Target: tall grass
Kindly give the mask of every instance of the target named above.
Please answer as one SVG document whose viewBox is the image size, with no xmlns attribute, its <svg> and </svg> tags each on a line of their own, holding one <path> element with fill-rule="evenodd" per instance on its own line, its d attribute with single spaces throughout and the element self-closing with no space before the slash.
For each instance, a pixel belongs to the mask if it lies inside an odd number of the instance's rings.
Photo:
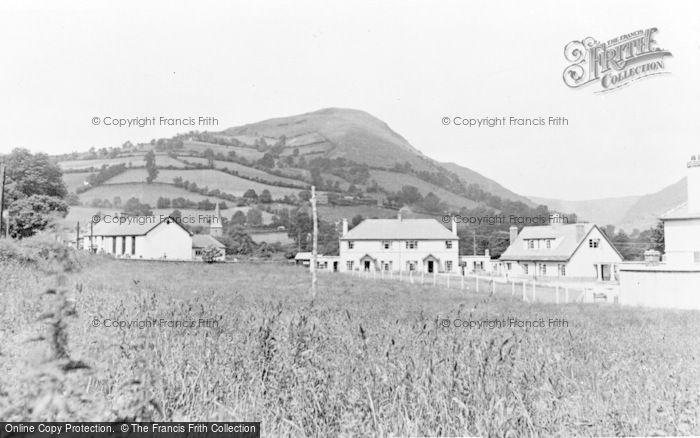
<svg viewBox="0 0 700 438">
<path fill-rule="evenodd" d="M 7 420 L 48 419 L 73 420 L 224 420 L 261 421 L 264 436 L 444 436 L 467 435 L 500 436 L 682 435 L 700 432 L 700 320 L 698 312 L 680 312 L 587 305 L 530 305 L 504 298 L 393 282 L 371 282 L 339 275 L 320 276 L 318 297 L 312 307 L 308 300 L 308 272 L 289 266 L 241 264 L 221 265 L 93 260 L 79 272 L 64 272 L 65 286 L 54 286 L 57 273 L 33 275 L 29 266 L 2 264 L 0 319 L 9 323 L 1 327 L 0 417 Z M 481 319 L 503 316 L 531 319 L 555 317 L 568 319 L 569 328 L 468 330 L 442 327 L 437 319 Z M 65 345 L 65 355 L 51 353 L 52 338 L 31 343 L 49 348 L 47 362 L 29 357 L 24 340 L 36 337 L 36 327 L 51 331 L 50 319 L 37 321 L 46 297 L 56 298 L 49 307 L 62 310 L 57 339 Z M 205 328 L 174 328 L 120 329 L 91 326 L 92 320 L 213 319 L 219 325 Z M 42 363 L 51 363 L 55 384 L 45 385 L 49 377 L 20 379 L 28 369 L 41 369 Z M 50 393 L 52 403 L 37 404 Z M 57 294 L 43 294 L 51 286 Z"/>
</svg>

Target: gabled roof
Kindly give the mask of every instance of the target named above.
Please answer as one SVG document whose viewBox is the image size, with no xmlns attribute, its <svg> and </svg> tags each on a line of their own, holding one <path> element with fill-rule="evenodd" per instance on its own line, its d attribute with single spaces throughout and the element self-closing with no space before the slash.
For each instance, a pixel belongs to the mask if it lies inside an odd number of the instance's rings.
<svg viewBox="0 0 700 438">
<path fill-rule="evenodd" d="M 343 236 L 342 235 L 341 240 L 458 240 L 457 236 L 453 235 L 452 232 L 435 219 L 366 219 Z"/>
<path fill-rule="evenodd" d="M 196 234 L 192 236 L 192 248 L 205 248 L 209 246 L 214 246 L 218 248 L 222 248 L 226 246 L 220 242 L 210 235 L 208 234 Z"/>
<path fill-rule="evenodd" d="M 139 217 L 126 217 L 123 222 L 119 222 L 117 217 L 110 217 L 110 222 L 100 222 L 93 226 L 92 234 L 95 236 L 136 236 L 145 235 L 162 223 L 174 223 L 191 235 L 191 232 L 184 227 L 180 222 L 170 217 L 148 216 L 141 216 Z"/>
<path fill-rule="evenodd" d="M 587 237 L 593 229 L 597 229 L 596 225 L 587 223 L 585 224 L 559 224 L 546 226 L 524 227 L 513 244 L 501 255 L 500 260 L 527 261 L 568 261 Z M 527 249 L 525 241 L 533 239 L 554 239 L 551 248 L 537 249 Z M 600 233 L 610 244 L 617 251 L 607 238 L 604 233 Z M 578 231 L 581 226 L 581 232 Z"/>
<path fill-rule="evenodd" d="M 661 216 L 661 220 L 671 220 L 694 219 L 700 219 L 700 211 L 696 211 L 692 212 L 688 210 L 688 206 L 687 203 L 683 203 L 667 212 Z"/>
</svg>

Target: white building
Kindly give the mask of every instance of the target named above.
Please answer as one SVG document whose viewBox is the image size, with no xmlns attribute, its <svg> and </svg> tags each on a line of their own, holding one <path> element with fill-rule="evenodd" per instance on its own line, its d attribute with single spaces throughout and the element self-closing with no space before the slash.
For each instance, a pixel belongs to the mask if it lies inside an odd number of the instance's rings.
<svg viewBox="0 0 700 438">
<path fill-rule="evenodd" d="M 459 264 L 462 268 L 463 274 L 485 274 L 494 275 L 500 273 L 500 262 L 497 260 L 491 260 L 490 252 L 487 248 L 483 255 L 459 255 Z"/>
<path fill-rule="evenodd" d="M 369 270 L 402 271 L 418 271 L 427 273 L 450 272 L 458 272 L 458 238 L 454 221 L 451 232 L 435 219 L 402 219 L 400 214 L 397 219 L 366 219 L 348 232 L 348 221 L 343 218 L 343 228 L 340 242 L 339 271 Z"/>
<path fill-rule="evenodd" d="M 663 261 L 651 259 L 643 263 L 626 263 L 621 266 L 620 291 L 620 304 L 687 309 L 700 309 L 700 156 L 692 156 L 687 165 L 688 198 L 686 203 L 670 211 L 661 218 L 664 224 L 665 254 Z"/>
<path fill-rule="evenodd" d="M 217 261 L 225 261 L 225 246 L 211 235 L 194 235 L 177 220 L 171 217 L 142 216 L 144 217 L 126 217 L 122 220 L 112 216 L 110 223 L 101 222 L 94 226 L 92 232 L 82 236 L 82 240 L 87 243 L 85 250 L 92 248 L 94 252 L 111 254 L 119 258 L 177 260 L 202 260 L 202 251 L 211 245 L 218 250 Z"/>
<path fill-rule="evenodd" d="M 616 281 L 618 265 L 622 262 L 622 256 L 603 233 L 596 225 L 584 223 L 570 224 L 557 223 L 545 226 L 524 227 L 518 235 L 516 226 L 510 228 L 510 245 L 500 258 L 504 273 L 509 276 L 545 279 L 549 278 L 603 281 Z"/>
</svg>

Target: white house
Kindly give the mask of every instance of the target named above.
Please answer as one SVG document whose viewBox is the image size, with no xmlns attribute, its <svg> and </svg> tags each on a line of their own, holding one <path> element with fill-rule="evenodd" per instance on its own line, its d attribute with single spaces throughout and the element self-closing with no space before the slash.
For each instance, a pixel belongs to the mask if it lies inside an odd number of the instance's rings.
<svg viewBox="0 0 700 438">
<path fill-rule="evenodd" d="M 132 217 L 110 217 L 109 223 L 101 222 L 94 226 L 91 233 L 85 234 L 81 239 L 88 243 L 84 247 L 100 253 L 106 253 L 122 258 L 177 260 L 201 260 L 202 251 L 210 245 L 218 249 L 217 261 L 225 261 L 225 246 L 211 235 L 194 235 L 181 224 L 177 219 L 170 217 L 144 216 Z M 220 221 L 212 221 L 212 224 L 220 224 Z"/>
<path fill-rule="evenodd" d="M 145 259 L 191 260 L 193 256 L 193 245 L 192 234 L 175 219 L 168 217 L 163 220 L 155 216 L 147 217 L 134 217 L 129 221 L 110 223 L 101 222 L 93 227 L 92 235 L 83 236 L 93 241 L 92 246 L 99 252 L 111 254 L 119 257 Z"/>
<path fill-rule="evenodd" d="M 515 226 L 510 228 L 510 245 L 500 258 L 504 273 L 509 276 L 545 279 L 550 278 L 607 281 L 616 280 L 618 266 L 622 261 L 622 256 L 605 235 L 596 225 L 585 223 L 568 224 L 557 223 L 547 226 L 524 227 L 519 234 Z"/>
<path fill-rule="evenodd" d="M 366 219 L 348 232 L 347 219 L 343 219 L 342 232 L 340 242 L 339 271 L 370 270 L 399 271 L 419 271 L 427 273 L 450 272 L 458 272 L 458 240 L 455 222 L 453 222 L 451 232 L 435 219 L 403 219 L 400 214 L 396 219 Z"/>
<path fill-rule="evenodd" d="M 663 262 L 653 255 L 643 263 L 624 263 L 620 269 L 620 303 L 624 305 L 637 305 L 655 307 L 664 307 L 684 309 L 700 309 L 700 156 L 692 156 L 687 165 L 687 183 L 688 187 L 687 202 L 666 213 L 661 219 L 664 223 L 665 253 Z"/>
<path fill-rule="evenodd" d="M 459 255 L 459 264 L 462 268 L 464 274 L 500 274 L 500 262 L 497 260 L 491 260 L 490 252 L 487 248 L 483 255 Z"/>
</svg>

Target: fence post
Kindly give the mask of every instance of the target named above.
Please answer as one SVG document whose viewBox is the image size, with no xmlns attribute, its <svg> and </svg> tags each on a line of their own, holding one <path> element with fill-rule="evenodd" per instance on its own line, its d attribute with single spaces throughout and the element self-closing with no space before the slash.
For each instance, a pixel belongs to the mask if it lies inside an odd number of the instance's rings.
<svg viewBox="0 0 700 438">
<path fill-rule="evenodd" d="M 526 301 L 526 280 L 523 280 L 522 287 L 522 300 L 525 301 Z"/>
<path fill-rule="evenodd" d="M 476 292 L 479 293 L 479 277 L 477 274 L 475 278 L 476 280 Z"/>
<path fill-rule="evenodd" d="M 450 274 L 447 274 L 447 282 L 446 287 L 449 288 L 450 286 Z"/>
<path fill-rule="evenodd" d="M 559 286 L 557 283 L 555 290 L 555 302 L 558 306 L 559 302 Z"/>
<path fill-rule="evenodd" d="M 491 283 L 491 293 L 494 294 L 495 294 L 495 278 L 492 278 Z"/>
<path fill-rule="evenodd" d="M 515 294 L 515 281 L 513 280 L 511 280 L 512 289 L 511 294 L 513 297 Z"/>
<path fill-rule="evenodd" d="M 565 303 L 568 303 L 569 301 L 569 289 L 567 285 L 565 288 Z"/>
<path fill-rule="evenodd" d="M 464 288 L 464 277 L 463 275 L 459 278 L 461 278 L 461 282 L 460 287 L 462 291 Z"/>
<path fill-rule="evenodd" d="M 534 280 L 533 279 L 532 286 L 533 302 L 537 301 L 536 300 L 536 281 Z"/>
</svg>

